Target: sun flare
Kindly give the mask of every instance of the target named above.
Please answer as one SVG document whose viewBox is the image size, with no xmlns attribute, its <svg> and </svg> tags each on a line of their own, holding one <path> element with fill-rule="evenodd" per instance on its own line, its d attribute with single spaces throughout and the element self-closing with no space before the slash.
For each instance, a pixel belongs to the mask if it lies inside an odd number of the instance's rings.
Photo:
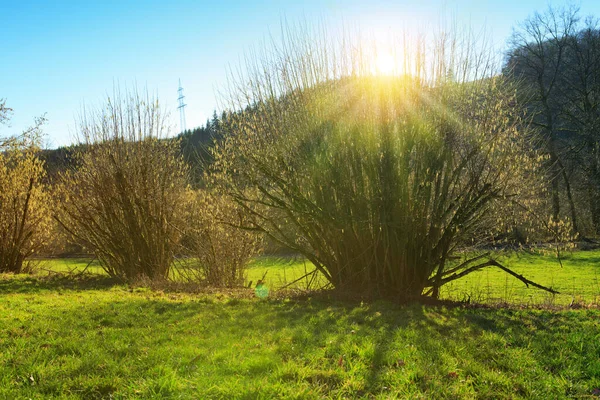
<svg viewBox="0 0 600 400">
<path fill-rule="evenodd" d="M 391 75 L 396 72 L 396 61 L 392 54 L 386 52 L 377 54 L 375 61 L 375 65 L 376 73 L 380 75 Z"/>
</svg>

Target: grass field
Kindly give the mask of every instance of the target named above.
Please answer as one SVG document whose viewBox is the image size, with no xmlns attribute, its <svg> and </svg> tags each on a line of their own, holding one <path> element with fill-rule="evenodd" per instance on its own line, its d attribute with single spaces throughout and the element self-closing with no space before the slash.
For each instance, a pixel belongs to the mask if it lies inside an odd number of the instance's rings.
<svg viewBox="0 0 600 400">
<path fill-rule="evenodd" d="M 452 282 L 443 288 L 442 297 L 458 300 L 464 300 L 469 299 L 473 302 L 494 303 L 505 303 L 532 305 L 567 305 L 572 303 L 586 305 L 600 303 L 600 250 L 561 253 L 561 262 L 553 255 L 534 253 L 511 253 L 499 256 L 499 261 L 516 272 L 538 283 L 559 291 L 560 295 L 553 295 L 547 292 L 533 288 L 528 288 L 520 281 L 497 268 L 487 268 L 469 275 L 464 279 Z"/>
<path fill-rule="evenodd" d="M 387 303 L 355 304 L 309 300 L 243 300 L 162 292 L 108 285 L 102 279 L 74 282 L 3 276 L 0 290 L 0 398 L 250 398 L 349 398 L 364 397 L 387 398 L 561 398 L 590 396 L 600 385 L 600 313 L 596 310 L 554 311 L 499 309 L 440 308 L 420 306 L 399 307 Z"/>
<path fill-rule="evenodd" d="M 538 283 L 558 290 L 561 294 L 555 295 L 533 288 L 528 288 L 520 281 L 497 268 L 491 267 L 475 272 L 462 279 L 452 282 L 441 289 L 441 296 L 447 299 L 491 304 L 502 303 L 533 305 L 568 305 L 572 303 L 587 305 L 600 303 L 600 250 L 588 251 L 566 252 L 561 254 L 561 262 L 552 254 L 516 252 L 496 255 L 499 261 L 516 272 Z M 264 276 L 267 284 L 273 291 L 289 284 L 295 288 L 305 289 L 309 283 L 311 288 L 318 288 L 327 283 L 322 276 L 317 276 L 312 281 L 308 278 L 292 283 L 315 268 L 312 264 L 300 258 L 261 257 L 252 262 L 247 274 L 246 283 L 255 283 Z M 77 273 L 88 267 L 86 272 L 97 274 L 104 274 L 97 261 L 88 266 L 90 260 L 82 259 L 53 259 L 42 262 L 40 266 L 42 275 L 48 271 Z"/>
<path fill-rule="evenodd" d="M 306 398 L 446 398 L 533 399 L 596 398 L 600 388 L 600 309 L 554 309 L 439 307 L 415 305 L 401 307 L 385 302 L 363 303 L 283 298 L 262 300 L 235 298 L 225 292 L 217 294 L 187 294 L 116 284 L 100 274 L 67 279 L 42 271 L 38 276 L 0 276 L 0 399 L 80 398 L 84 399 L 163 398 L 186 399 L 209 398 L 235 399 Z M 550 258 L 528 255 L 503 260 L 534 279 L 553 279 L 556 287 L 582 291 L 576 295 L 592 301 L 597 294 L 595 270 L 600 252 L 576 252 L 564 259 L 562 269 Z M 479 281 L 488 286 L 489 299 L 511 295 L 513 301 L 533 302 L 530 289 L 520 289 L 520 281 L 507 288 L 505 276 L 491 270 L 475 274 L 467 282 L 457 283 L 447 295 L 463 293 Z M 260 279 L 268 268 L 272 288 L 303 274 L 303 262 L 260 259 L 250 268 L 249 279 Z M 56 260 L 43 264 L 53 270 L 77 271 L 87 264 L 82 260 Z"/>
</svg>

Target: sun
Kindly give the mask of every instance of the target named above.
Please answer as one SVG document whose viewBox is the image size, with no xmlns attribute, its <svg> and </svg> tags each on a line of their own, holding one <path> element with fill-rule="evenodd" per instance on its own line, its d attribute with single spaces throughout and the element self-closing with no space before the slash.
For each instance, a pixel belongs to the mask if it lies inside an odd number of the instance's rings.
<svg viewBox="0 0 600 400">
<path fill-rule="evenodd" d="M 375 63 L 376 73 L 380 75 L 393 75 L 396 71 L 396 61 L 392 54 L 386 52 L 382 52 L 376 55 Z"/>
</svg>

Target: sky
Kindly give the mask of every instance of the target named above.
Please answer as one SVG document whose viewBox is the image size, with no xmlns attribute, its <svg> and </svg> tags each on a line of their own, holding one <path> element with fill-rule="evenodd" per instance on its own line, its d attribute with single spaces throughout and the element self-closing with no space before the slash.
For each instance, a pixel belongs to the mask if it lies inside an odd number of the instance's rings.
<svg viewBox="0 0 600 400">
<path fill-rule="evenodd" d="M 352 25 L 376 37 L 407 29 L 425 29 L 450 16 L 458 24 L 480 29 L 484 26 L 497 48 L 503 48 L 515 26 L 536 11 L 543 11 L 550 5 L 557 6 L 564 5 L 566 1 L 528 0 L 402 0 L 334 1 L 330 0 L 254 1 L 213 0 L 143 1 L 111 0 L 55 1 L 0 0 L 0 96 L 14 111 L 9 126 L 0 127 L 0 136 L 19 133 L 31 125 L 36 117 L 45 115 L 48 121 L 45 126 L 46 146 L 53 148 L 73 143 L 76 132 L 76 121 L 83 107 L 100 105 L 117 85 L 121 88 L 142 88 L 157 96 L 170 114 L 174 135 L 179 131 L 179 114 L 177 108 L 177 88 L 180 79 L 185 94 L 187 129 L 203 124 L 219 106 L 220 93 L 226 85 L 228 68 L 237 68 L 248 50 L 261 46 L 280 31 L 282 22 L 295 23 L 318 21 L 335 27 Z M 580 7 L 581 15 L 600 15 L 600 0 L 582 0 L 574 3 Z"/>
</svg>

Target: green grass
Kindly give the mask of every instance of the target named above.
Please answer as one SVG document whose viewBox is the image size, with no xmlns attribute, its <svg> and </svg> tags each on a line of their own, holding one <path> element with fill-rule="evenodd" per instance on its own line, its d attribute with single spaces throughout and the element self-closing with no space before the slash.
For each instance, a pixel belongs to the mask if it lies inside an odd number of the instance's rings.
<svg viewBox="0 0 600 400">
<path fill-rule="evenodd" d="M 382 301 L 368 304 L 306 299 L 260 300 L 229 297 L 227 293 L 193 295 L 117 285 L 101 273 L 67 279 L 47 271 L 78 272 L 88 264 L 87 260 L 53 260 L 44 262 L 38 276 L 0 276 L 0 399 L 93 398 L 346 398 L 591 398 L 600 386 L 600 310 L 592 309 L 447 308 L 416 305 L 401 307 Z M 600 251 L 572 253 L 564 257 L 562 269 L 552 257 L 536 255 L 509 255 L 501 261 L 540 283 L 571 292 L 554 298 L 555 303 L 575 297 L 592 301 L 597 295 L 596 272 Z M 445 297 L 460 297 L 469 291 L 474 301 L 478 292 L 484 301 L 507 300 L 529 303 L 550 301 L 544 295 L 491 268 L 446 288 Z M 262 258 L 253 261 L 248 278 L 257 281 L 268 270 L 266 282 L 274 287 L 301 277 L 305 270 L 303 261 Z M 91 265 L 87 271 L 99 272 L 98 265 Z"/>
<path fill-rule="evenodd" d="M 265 283 L 270 287 L 274 289 L 278 289 L 288 284 L 292 283 L 314 269 L 314 265 L 300 257 L 259 257 L 251 262 L 247 271 L 246 285 L 252 282 L 254 287 L 257 281 L 265 277 Z M 83 258 L 63 258 L 61 259 L 47 259 L 38 261 L 38 270 L 40 274 L 51 274 L 55 272 L 76 274 L 81 272 L 87 267 L 86 273 L 106 275 L 98 262 L 94 260 L 90 265 L 90 260 Z M 319 275 L 311 284 L 311 288 L 317 288 L 325 284 L 326 282 L 323 276 Z M 293 284 L 292 287 L 297 288 L 306 288 L 308 283 L 306 278 Z"/>
<path fill-rule="evenodd" d="M 489 267 L 475 272 L 461 279 L 451 282 L 441 289 L 441 297 L 447 299 L 489 304 L 506 303 L 522 305 L 545 306 L 564 306 L 574 303 L 582 305 L 600 304 L 600 250 L 561 253 L 561 262 L 552 254 L 533 252 L 496 253 L 495 257 L 503 264 L 516 272 L 537 283 L 557 290 L 561 293 L 556 295 L 531 287 L 527 287 L 524 283 L 495 267 Z M 248 271 L 248 280 L 255 282 L 267 271 L 267 284 L 276 289 L 301 277 L 314 269 L 313 265 L 300 259 L 287 260 L 266 257 L 254 260 Z M 327 283 L 321 275 L 317 280 L 313 281 L 312 287 L 318 287 Z M 291 286 L 298 288 L 306 288 L 307 282 L 305 278 Z"/>
<path fill-rule="evenodd" d="M 499 261 L 516 272 L 538 283 L 558 290 L 561 294 L 555 295 L 533 288 L 528 288 L 520 281 L 497 268 L 489 267 L 473 273 L 462 279 L 450 283 L 441 289 L 441 297 L 448 299 L 490 304 L 503 303 L 534 305 L 557 305 L 562 306 L 574 303 L 587 305 L 600 303 L 600 250 L 568 252 L 561 255 L 562 266 L 555 256 L 536 253 L 517 253 L 497 254 Z M 315 268 L 312 264 L 300 258 L 259 257 L 251 263 L 247 273 L 246 285 L 250 282 L 254 284 L 265 275 L 266 284 L 274 291 L 295 281 Z M 43 274 L 48 270 L 60 272 L 82 271 L 90 261 L 85 259 L 55 259 L 44 261 L 41 265 Z M 311 284 L 310 288 L 318 288 L 327 283 L 321 274 Z M 102 274 L 102 270 L 96 261 L 88 267 L 87 272 Z M 305 289 L 309 283 L 307 279 L 302 279 L 290 286 L 296 288 Z"/>
<path fill-rule="evenodd" d="M 304 289 L 308 288 L 315 289 L 324 286 L 327 282 L 323 275 L 318 273 L 314 279 L 310 276 L 306 278 L 301 278 L 315 269 L 314 265 L 300 257 L 293 258 L 259 257 L 251 262 L 247 274 L 247 282 L 251 281 L 255 283 L 265 275 L 265 283 L 270 287 L 276 289 L 289 285 L 291 287 Z"/>
<path fill-rule="evenodd" d="M 36 260 L 35 262 L 36 268 L 40 274 L 53 272 L 68 273 L 79 273 L 84 272 L 95 274 L 105 275 L 104 271 L 97 260 L 92 260 L 85 258 L 56 258 L 54 259 Z"/>
<path fill-rule="evenodd" d="M 383 302 L 367 304 L 301 300 L 243 300 L 219 296 L 197 296 L 116 285 L 101 277 L 76 280 L 3 275 L 0 280 L 0 398 L 87 398 L 300 398 L 561 398 L 590 396 L 600 385 L 600 312 L 596 310 L 544 311 L 540 310 L 441 308 L 414 305 L 402 307 Z"/>
<path fill-rule="evenodd" d="M 535 253 L 510 253 L 506 255 L 498 255 L 498 260 L 504 265 L 512 269 L 516 272 L 537 283 L 557 290 L 561 293 L 556 295 L 534 288 L 528 288 L 520 281 L 497 268 L 491 267 L 473 273 L 464 278 L 450 283 L 443 288 L 441 293 L 443 297 L 455 300 L 471 300 L 471 302 L 490 303 L 507 302 L 505 303 L 532 305 L 568 305 L 572 303 L 587 305 L 600 303 L 600 250 L 588 251 L 567 252 L 561 255 L 561 262 L 554 255 Z"/>
</svg>

